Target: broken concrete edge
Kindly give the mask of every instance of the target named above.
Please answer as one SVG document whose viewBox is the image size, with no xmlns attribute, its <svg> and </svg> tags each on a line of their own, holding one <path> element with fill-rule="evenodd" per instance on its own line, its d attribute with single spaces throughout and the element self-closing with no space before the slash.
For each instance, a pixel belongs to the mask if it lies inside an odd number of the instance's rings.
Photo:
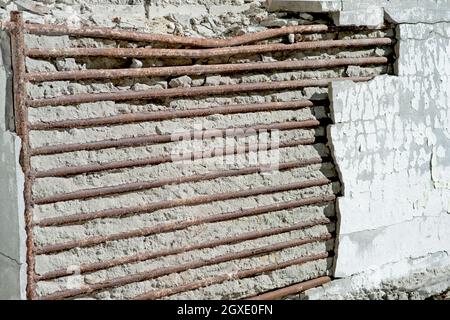
<svg viewBox="0 0 450 320">
<path fill-rule="evenodd" d="M 365 26 L 373 28 L 378 28 L 383 25 L 385 20 L 384 16 L 385 16 L 383 8 L 374 6 L 366 9 L 332 12 L 331 16 L 335 25 L 340 26 Z"/>
<path fill-rule="evenodd" d="M 313 1 L 309 0 L 304 1 L 300 0 L 266 0 L 266 6 L 269 11 L 279 11 L 302 12 L 336 12 L 342 10 L 342 0 Z"/>
<path fill-rule="evenodd" d="M 446 22 L 450 21 L 450 9 L 438 10 L 440 9 L 430 9 L 424 8 L 414 9 L 410 8 L 408 9 L 388 8 L 384 8 L 385 16 L 385 20 L 391 23 L 398 24 L 410 24 L 425 23 L 434 24 L 442 22 Z"/>
<path fill-rule="evenodd" d="M 19 157 L 21 145 L 20 139 L 13 133 L 1 130 L 0 142 L 4 153 L 0 169 L 0 174 L 2 182 L 0 185 L 0 192 L 2 200 L 2 222 L 0 238 L 0 299 L 25 299 L 26 279 L 26 237 L 24 215 L 24 204 L 23 193 L 24 177 L 19 162 Z"/>
<path fill-rule="evenodd" d="M 310 289 L 300 295 L 301 299 L 314 300 L 341 300 L 356 299 L 360 300 L 365 299 L 425 299 L 435 295 L 441 294 L 450 288 L 450 257 L 447 252 L 439 252 L 418 258 L 408 258 L 395 262 L 386 264 L 378 268 L 370 269 L 365 272 L 345 278 L 336 279 L 328 283 L 316 288 Z M 391 275 L 386 278 L 386 274 Z"/>
<path fill-rule="evenodd" d="M 330 141 L 329 146 L 341 184 L 342 196 L 337 198 L 336 205 L 337 222 L 336 226 L 335 255 L 333 261 L 331 274 L 334 279 L 329 283 L 307 291 L 300 295 L 301 299 L 317 300 L 380 299 L 422 299 L 441 294 L 449 290 L 450 286 L 450 251 L 444 246 L 436 251 L 430 250 L 429 255 L 419 256 L 411 255 L 398 260 L 392 259 L 386 263 L 369 265 L 366 270 L 346 270 L 346 265 L 338 262 L 343 246 L 348 248 L 350 239 L 354 236 L 353 242 L 362 243 L 356 239 L 360 236 L 364 236 L 368 233 L 388 232 L 389 225 L 378 228 L 364 230 L 351 233 L 346 232 L 342 233 L 341 225 L 342 221 L 342 215 L 340 203 L 346 194 L 346 186 L 344 177 L 340 168 L 340 162 L 335 156 L 335 147 L 328 126 L 327 133 Z M 329 87 L 330 107 L 333 123 L 336 123 L 336 112 L 333 108 L 333 88 L 338 90 L 350 86 L 360 86 L 350 81 L 332 82 Z M 384 75 L 375 78 L 379 80 L 383 78 L 387 81 L 397 77 Z M 413 220 L 404 222 L 414 224 L 420 217 Z M 395 233 L 398 237 L 402 239 L 401 233 Z M 367 238 L 372 238 L 370 233 Z M 344 255 L 348 255 L 347 251 Z"/>
<path fill-rule="evenodd" d="M 337 229 L 337 237 L 335 247 L 336 255 L 333 264 L 333 274 L 336 278 L 332 282 L 321 287 L 309 290 L 303 294 L 303 299 L 388 299 L 392 298 L 401 299 L 423 299 L 447 291 L 450 286 L 450 265 L 449 250 L 442 248 L 430 253 L 426 256 L 420 256 L 398 257 L 404 259 L 397 261 L 389 261 L 383 264 L 370 266 L 367 270 L 359 270 L 359 272 L 349 274 L 336 272 L 337 264 L 340 255 L 341 229 L 342 215 L 339 197 L 336 206 L 338 220 Z M 447 38 L 445 31 L 441 30 L 450 19 L 446 11 L 430 16 L 423 15 L 424 10 L 419 10 L 419 14 L 412 17 L 412 11 L 388 10 L 390 22 L 399 22 L 396 32 L 398 40 L 423 41 L 435 36 Z M 399 58 L 396 62 L 395 75 L 387 76 L 388 75 L 378 76 L 372 81 L 386 81 L 391 82 L 397 79 L 406 78 L 426 79 L 420 70 L 416 70 L 418 66 L 414 61 L 408 61 L 408 50 L 397 45 L 396 52 Z M 334 124 L 351 121 L 342 117 L 339 110 L 334 109 L 335 96 L 332 90 L 345 90 L 346 86 L 360 86 L 349 81 L 332 82 L 329 87 L 330 107 L 331 117 Z M 331 151 L 342 186 L 342 195 L 345 196 L 346 192 L 345 180 L 342 173 L 330 133 L 332 125 L 328 130 Z M 431 29 L 427 37 L 411 36 L 411 27 Z M 439 69 L 443 77 L 450 68 L 440 66 Z M 370 85 L 370 81 L 362 86 Z"/>
<path fill-rule="evenodd" d="M 381 1 L 377 2 L 371 1 L 339 0 L 330 0 L 326 1 L 320 0 L 266 0 L 266 6 L 269 12 L 285 11 L 296 12 L 327 13 L 331 16 L 335 25 L 340 26 L 366 26 L 376 28 L 381 26 L 386 21 L 390 23 L 434 23 L 446 21 L 450 21 L 450 4 L 436 3 L 432 1 L 426 1 L 420 2 L 399 0 L 389 1 Z"/>
<path fill-rule="evenodd" d="M 13 131 L 11 122 L 12 108 L 12 78 L 9 43 L 9 38 L 5 32 L 0 32 L 0 85 L 0 144 L 2 148 L 2 155 L 0 165 L 0 202 L 2 206 L 2 222 L 0 226 L 0 299 L 26 299 L 26 237 L 24 215 L 24 203 L 23 194 L 24 176 L 19 161 L 21 145 L 21 140 Z"/>
</svg>

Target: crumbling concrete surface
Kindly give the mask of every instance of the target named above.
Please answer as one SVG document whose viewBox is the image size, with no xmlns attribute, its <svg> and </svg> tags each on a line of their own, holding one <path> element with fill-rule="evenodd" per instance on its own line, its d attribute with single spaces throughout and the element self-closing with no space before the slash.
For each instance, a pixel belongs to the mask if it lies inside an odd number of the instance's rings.
<svg viewBox="0 0 450 320">
<path fill-rule="evenodd" d="M 347 278 L 337 279 L 332 282 L 321 287 L 309 290 L 304 294 L 299 295 L 301 299 L 357 300 L 421 300 L 429 298 L 446 298 L 445 292 L 450 288 L 450 272 L 449 259 L 448 254 L 438 253 L 417 259 L 404 259 L 404 261 L 387 264 L 380 268 L 369 271 Z"/>
<path fill-rule="evenodd" d="M 330 98 L 334 123 L 329 130 L 331 149 L 324 144 L 286 148 L 281 153 L 281 161 L 291 161 L 304 157 L 333 155 L 343 187 L 337 208 L 333 205 L 287 210 L 163 234 L 119 240 L 83 248 L 74 247 L 61 252 L 38 255 L 35 269 L 38 275 L 134 254 L 183 244 L 187 238 L 193 244 L 265 228 L 285 227 L 312 218 L 333 217 L 338 210 L 339 223 L 333 274 L 337 279 L 330 284 L 307 292 L 302 298 L 317 299 L 404 299 L 423 298 L 443 292 L 449 281 L 450 224 L 449 37 L 449 11 L 437 9 L 448 2 L 444 0 L 412 1 L 293 1 L 269 1 L 269 12 L 260 0 L 38 0 L 0 1 L 0 18 L 6 21 L 10 10 L 22 10 L 27 21 L 39 23 L 67 23 L 74 26 L 90 25 L 196 37 L 222 38 L 276 27 L 320 23 L 350 26 L 378 26 L 387 21 L 400 24 L 395 33 L 390 29 L 356 33 L 352 31 L 337 33 L 287 36 L 287 42 L 386 36 L 398 38 L 396 76 L 389 67 L 346 67 L 327 70 L 182 77 L 78 83 L 56 82 L 28 85 L 28 95 L 35 100 L 69 94 L 109 91 L 157 89 L 364 75 L 377 76 L 365 85 L 348 82 L 333 83 L 329 91 L 315 88 L 279 93 L 249 94 L 199 99 L 168 99 L 162 102 L 135 104 L 105 102 L 62 107 L 46 107 L 30 110 L 30 121 L 56 121 L 170 109 L 183 110 L 208 106 L 294 100 L 303 98 L 315 100 Z M 341 191 L 339 182 L 332 185 L 185 207 L 165 209 L 145 215 L 120 219 L 105 219 L 74 225 L 34 228 L 35 245 L 41 246 L 134 230 L 143 227 L 224 213 L 318 195 L 329 195 Z M 0 298 L 23 298 L 25 261 L 21 195 L 23 183 L 18 158 L 19 142 L 13 131 L 6 102 L 1 111 L 1 176 L 1 203 L 7 217 L 0 226 Z M 120 196 L 37 205 L 33 213 L 36 220 L 146 202 L 267 186 L 335 175 L 334 166 L 313 165 L 273 175 L 254 174 L 172 186 Z M 205 274 L 218 275 L 331 249 L 334 241 L 285 249 L 273 254 L 189 270 L 146 281 L 102 290 L 89 297 L 96 299 L 124 299 L 152 289 L 204 278 Z M 330 273 L 331 258 L 298 266 L 292 266 L 272 273 L 210 286 L 173 295 L 171 299 L 240 298 Z M 34 196 L 41 197 L 163 176 L 174 177 L 205 173 L 205 163 L 193 163 L 193 167 L 182 169 L 173 164 L 64 178 L 43 178 L 34 185 Z M 83 277 L 83 284 L 93 285 L 126 275 L 216 257 L 236 250 L 251 249 L 272 243 L 334 231 L 321 227 L 231 245 L 199 250 L 93 272 Z M 190 128 L 194 124 L 185 119 L 111 127 L 33 132 L 31 138 L 32 147 L 101 140 L 106 136 L 114 138 L 139 136 L 146 132 L 169 133 L 176 128 Z M 143 147 L 84 151 L 32 157 L 32 166 L 39 170 L 165 155 L 177 142 Z M 392 56 L 391 47 L 379 47 L 363 50 L 322 50 L 305 53 L 281 53 L 195 61 L 206 64 L 356 57 Z M 27 60 L 27 71 L 55 71 L 100 68 L 106 64 L 112 68 L 162 66 L 168 63 L 167 59 L 120 60 L 119 59 L 69 59 Z M 300 111 L 259 112 L 251 115 L 213 116 L 197 120 L 210 128 L 250 124 L 326 118 L 328 110 L 318 108 L 318 112 Z M 30 47 L 50 48 L 81 47 L 117 47 L 116 41 L 30 36 L 25 40 Z M 43 296 L 67 289 L 72 276 L 38 282 L 37 294 Z M 290 130 L 280 135 L 281 142 L 323 135 L 324 127 L 317 130 Z M 243 168 L 242 165 L 220 167 L 223 158 L 206 163 L 221 169 Z M 2 83 L 0 103 L 8 100 L 7 80 Z M 10 77 L 10 68 L 3 62 L 0 77 Z M 191 59 L 174 59 L 172 65 L 193 64 Z M 211 149 L 214 145 L 209 142 L 201 148 Z"/>
</svg>

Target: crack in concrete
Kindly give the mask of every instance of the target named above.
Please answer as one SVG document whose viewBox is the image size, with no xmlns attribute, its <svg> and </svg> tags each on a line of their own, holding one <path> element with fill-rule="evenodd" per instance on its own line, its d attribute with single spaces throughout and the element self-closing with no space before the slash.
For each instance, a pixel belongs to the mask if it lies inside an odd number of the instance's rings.
<svg viewBox="0 0 450 320">
<path fill-rule="evenodd" d="M 24 263 L 21 263 L 17 260 L 1 252 L 0 251 L 0 255 L 8 259 L 9 260 L 10 260 L 14 262 L 19 265 L 21 265 Z"/>
<path fill-rule="evenodd" d="M 144 0 L 144 5 L 145 15 L 146 19 L 150 19 L 150 16 L 149 7 L 151 4 L 151 0 Z"/>
<path fill-rule="evenodd" d="M 408 22 L 394 23 L 398 25 L 417 25 L 421 24 L 428 25 L 432 25 L 444 23 L 450 23 L 450 21 L 446 20 L 438 20 L 440 21 L 430 22 Z"/>
</svg>

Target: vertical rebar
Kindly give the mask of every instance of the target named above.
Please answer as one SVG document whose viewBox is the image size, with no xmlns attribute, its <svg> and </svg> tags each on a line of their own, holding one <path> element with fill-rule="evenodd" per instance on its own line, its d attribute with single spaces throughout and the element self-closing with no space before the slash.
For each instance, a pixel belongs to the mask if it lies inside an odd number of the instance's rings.
<svg viewBox="0 0 450 320">
<path fill-rule="evenodd" d="M 34 269 L 35 264 L 33 251 L 34 245 L 32 234 L 32 194 L 31 190 L 32 182 L 31 168 L 29 152 L 28 115 L 26 104 L 26 87 L 25 74 L 26 70 L 25 59 L 25 47 L 24 32 L 25 28 L 22 13 L 14 10 L 9 17 L 14 26 L 11 33 L 11 42 L 12 58 L 13 76 L 14 82 L 13 86 L 14 100 L 14 108 L 16 132 L 22 141 L 20 156 L 20 162 L 24 175 L 24 183 L 25 225 L 27 237 L 26 243 L 27 247 L 27 298 L 32 300 L 35 296 Z"/>
</svg>

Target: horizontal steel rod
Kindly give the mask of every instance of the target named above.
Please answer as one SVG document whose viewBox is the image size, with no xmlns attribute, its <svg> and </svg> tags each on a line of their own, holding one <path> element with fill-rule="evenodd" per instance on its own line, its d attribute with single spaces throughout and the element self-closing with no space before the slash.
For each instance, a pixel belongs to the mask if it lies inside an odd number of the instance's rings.
<svg viewBox="0 0 450 320">
<path fill-rule="evenodd" d="M 31 48 L 26 50 L 26 55 L 33 58 L 41 58 L 45 59 L 63 57 L 86 57 L 147 58 L 153 57 L 176 58 L 182 57 L 187 58 L 208 58 L 222 56 L 229 56 L 239 54 L 260 54 L 279 51 L 284 52 L 306 50 L 317 50 L 331 48 L 348 48 L 387 45 L 393 44 L 392 38 L 369 38 L 365 39 L 333 40 L 326 40 L 302 42 L 291 44 L 267 44 L 205 49 L 170 49 L 148 48 L 73 48 L 45 49 Z"/>
<path fill-rule="evenodd" d="M 74 81 L 85 80 L 116 79 L 130 77 L 155 77 L 193 75 L 198 75 L 222 73 L 232 73 L 276 70 L 293 70 L 317 68 L 327 68 L 351 65 L 371 65 L 386 64 L 389 60 L 385 57 L 369 57 L 365 58 L 349 58 L 308 60 L 294 61 L 285 61 L 261 63 L 246 63 L 184 66 L 162 67 L 119 69 L 99 69 L 51 72 L 36 72 L 26 74 L 26 79 L 32 82 L 55 81 L 69 80 Z"/>
<path fill-rule="evenodd" d="M 77 94 L 53 98 L 37 99 L 28 99 L 26 102 L 29 107 L 58 106 L 85 103 L 90 103 L 102 101 L 122 101 L 158 99 L 176 97 L 189 97 L 217 95 L 226 94 L 247 93 L 253 91 L 271 91 L 291 89 L 298 89 L 306 87 L 327 87 L 331 81 L 337 81 L 346 80 L 358 82 L 371 80 L 374 77 L 343 77 L 339 78 L 317 79 L 256 83 L 250 83 L 231 85 L 208 86 L 185 88 L 158 89 L 152 90 L 130 91 L 101 93 Z"/>
<path fill-rule="evenodd" d="M 145 293 L 134 298 L 134 300 L 152 300 L 184 292 L 190 291 L 215 284 L 219 284 L 225 282 L 225 281 L 236 280 L 253 276 L 289 267 L 295 265 L 300 265 L 306 263 L 327 258 L 331 255 L 328 253 L 324 253 L 306 256 L 299 258 L 258 267 L 254 269 L 243 270 L 230 274 L 214 276 L 197 281 L 182 285 L 165 289 L 156 290 Z"/>
<path fill-rule="evenodd" d="M 313 25 L 291 26 L 280 28 L 269 29 L 257 32 L 232 37 L 225 39 L 210 39 L 148 33 L 100 27 L 90 27 L 75 28 L 64 25 L 34 24 L 25 24 L 25 31 L 31 34 L 53 36 L 66 35 L 76 37 L 84 37 L 143 42 L 157 42 L 175 45 L 183 45 L 197 47 L 225 47 L 241 45 L 253 42 L 265 40 L 293 33 L 319 33 L 328 31 L 329 27 L 323 24 Z"/>
<path fill-rule="evenodd" d="M 258 210 L 241 210 L 237 215 L 236 212 L 223 214 L 219 216 L 212 216 L 196 219 L 184 221 L 179 221 L 174 224 L 164 224 L 125 232 L 102 236 L 96 236 L 64 243 L 52 244 L 36 248 L 35 253 L 39 255 L 44 254 L 50 254 L 75 248 L 89 247 L 110 241 L 122 240 L 131 238 L 148 236 L 157 233 L 164 233 L 206 223 L 219 222 L 237 218 L 247 217 L 251 215 L 261 214 L 263 212 L 267 212 L 268 208 L 272 209 L 281 210 L 280 208 L 296 206 L 296 207 L 322 203 L 332 201 L 336 198 L 334 195 L 320 197 L 310 198 L 289 202 L 279 206 L 268 206 Z"/>
<path fill-rule="evenodd" d="M 124 240 L 139 237 L 146 237 L 151 235 L 171 232 L 202 224 L 207 224 L 232 220 L 238 218 L 247 217 L 263 213 L 267 213 L 268 208 L 265 208 L 265 212 L 262 210 L 257 211 L 253 209 L 241 211 L 237 214 L 236 212 L 227 213 L 222 216 L 217 215 L 191 220 L 178 221 L 175 223 L 165 223 L 151 227 L 143 228 L 109 235 L 88 237 L 83 239 L 62 243 L 46 245 L 35 249 L 35 255 L 52 254 L 77 248 L 92 247 L 106 242 Z M 333 196 L 329 196 L 325 197 L 320 197 L 304 199 L 290 202 L 285 204 L 285 206 L 291 206 L 296 205 L 296 207 L 324 203 L 323 199 L 328 200 L 333 199 Z M 331 222 L 327 219 L 320 222 L 327 223 Z M 277 212 L 283 209 L 276 208 Z"/>
<path fill-rule="evenodd" d="M 273 166 L 267 165 L 256 166 L 238 169 L 224 170 L 213 171 L 205 174 L 185 176 L 149 181 L 126 183 L 114 186 L 110 186 L 84 189 L 66 193 L 62 193 L 36 199 L 32 200 L 35 205 L 40 205 L 66 201 L 89 199 L 95 197 L 103 197 L 113 195 L 143 191 L 168 185 L 176 185 L 186 183 L 192 183 L 226 177 L 230 177 L 242 175 L 247 175 L 261 172 L 277 170 L 286 170 L 303 167 L 310 165 L 323 163 L 330 160 L 319 158 L 311 158 L 282 163 Z"/>
<path fill-rule="evenodd" d="M 175 136 L 170 134 L 156 134 L 112 140 L 105 140 L 93 142 L 69 144 L 64 144 L 49 146 L 38 147 L 30 150 L 31 156 L 56 154 L 79 151 L 88 151 L 112 148 L 118 148 L 137 147 L 147 145 L 173 142 L 180 137 L 187 139 L 199 139 L 203 137 L 211 139 L 213 137 L 225 137 L 227 136 L 240 137 L 256 135 L 258 130 L 287 130 L 309 128 L 320 125 L 319 120 L 306 120 L 302 121 L 293 121 L 244 127 L 213 129 L 209 129 L 187 132 L 184 134 L 178 132 Z"/>
<path fill-rule="evenodd" d="M 78 213 L 65 216 L 61 216 L 42 219 L 34 224 L 42 227 L 79 223 L 96 219 L 105 218 L 114 218 L 152 212 L 158 210 L 182 206 L 190 206 L 202 204 L 210 202 L 230 200 L 232 199 L 287 191 L 306 188 L 322 186 L 332 183 L 332 180 L 324 178 L 293 183 L 277 186 L 273 186 L 256 188 L 210 195 L 206 195 L 182 199 L 167 200 L 149 204 L 146 204 L 134 207 L 128 207 L 109 209 L 87 213 Z"/>
<path fill-rule="evenodd" d="M 132 233 L 125 233 L 115 238 L 120 240 L 139 236 L 143 237 L 155 234 L 171 232 L 203 224 L 214 223 L 226 221 L 284 210 L 296 208 L 309 205 L 322 204 L 333 201 L 337 197 L 333 196 L 309 198 L 273 204 L 250 209 L 242 210 L 211 216 L 160 224 L 150 228 L 143 228 Z M 293 231 L 299 228 L 305 228 L 309 225 L 305 222 L 293 225 L 286 227 L 273 228 L 262 231 L 256 231 L 244 233 L 236 237 L 215 240 L 204 243 L 187 245 L 177 248 L 173 248 L 160 251 L 155 251 L 140 253 L 134 255 L 100 261 L 95 263 L 81 264 L 79 270 L 80 274 L 89 273 L 121 265 L 134 263 L 195 250 L 210 248 L 223 245 L 232 244 L 264 237 Z M 54 279 L 65 276 L 71 275 L 76 271 L 66 268 L 36 276 L 37 281 Z M 96 237 L 91 239 L 86 246 L 91 246 L 101 239 Z M 45 254 L 46 250 L 41 246 L 36 254 Z M 324 224 L 330 222 L 324 220 Z"/>
<path fill-rule="evenodd" d="M 331 240 L 331 234 L 327 234 L 321 236 L 302 239 L 297 239 L 289 241 L 273 244 L 267 247 L 263 247 L 245 250 L 238 252 L 225 254 L 206 260 L 200 260 L 174 266 L 170 266 L 120 277 L 107 280 L 106 281 L 88 285 L 81 289 L 76 289 L 59 291 L 46 296 L 40 297 L 40 300 L 53 300 L 64 299 L 81 295 L 90 294 L 102 290 L 123 286 L 132 283 L 146 281 L 171 274 L 204 267 L 239 259 L 243 259 L 272 252 L 316 242 Z"/>
<path fill-rule="evenodd" d="M 170 155 L 164 155 L 142 159 L 118 161 L 100 164 L 95 164 L 79 166 L 57 168 L 44 171 L 37 171 L 33 173 L 35 178 L 54 177 L 63 177 L 81 174 L 85 174 L 104 171 L 135 167 L 139 167 L 151 165 L 155 165 L 169 162 L 173 162 L 173 157 Z M 250 148 L 248 143 L 236 148 L 216 148 L 211 150 L 199 151 L 183 156 L 180 156 L 177 160 L 181 161 L 210 158 L 220 156 L 243 154 L 249 152 Z M 317 143 L 325 143 L 327 139 L 323 136 L 317 136 L 317 137 L 294 140 L 285 142 L 281 142 L 278 146 L 270 144 L 257 144 L 257 150 L 271 150 L 281 148 L 295 147 L 301 145 L 311 145 Z"/>
<path fill-rule="evenodd" d="M 296 100 L 298 101 L 261 103 L 231 105 L 183 110 L 155 111 L 156 112 L 137 113 L 123 114 L 98 118 L 65 120 L 52 122 L 46 122 L 42 121 L 29 124 L 29 129 L 34 130 L 47 130 L 91 127 L 144 122 L 147 121 L 158 121 L 169 120 L 178 118 L 199 117 L 217 114 L 224 114 L 222 115 L 241 113 L 248 113 L 268 111 L 286 110 L 313 107 L 314 103 L 309 100 Z"/>
<path fill-rule="evenodd" d="M 331 278 L 327 276 L 322 277 L 306 281 L 299 283 L 283 288 L 278 289 L 245 299 L 246 300 L 276 300 L 305 291 L 309 289 L 317 287 L 327 283 L 331 281 Z"/>
</svg>

